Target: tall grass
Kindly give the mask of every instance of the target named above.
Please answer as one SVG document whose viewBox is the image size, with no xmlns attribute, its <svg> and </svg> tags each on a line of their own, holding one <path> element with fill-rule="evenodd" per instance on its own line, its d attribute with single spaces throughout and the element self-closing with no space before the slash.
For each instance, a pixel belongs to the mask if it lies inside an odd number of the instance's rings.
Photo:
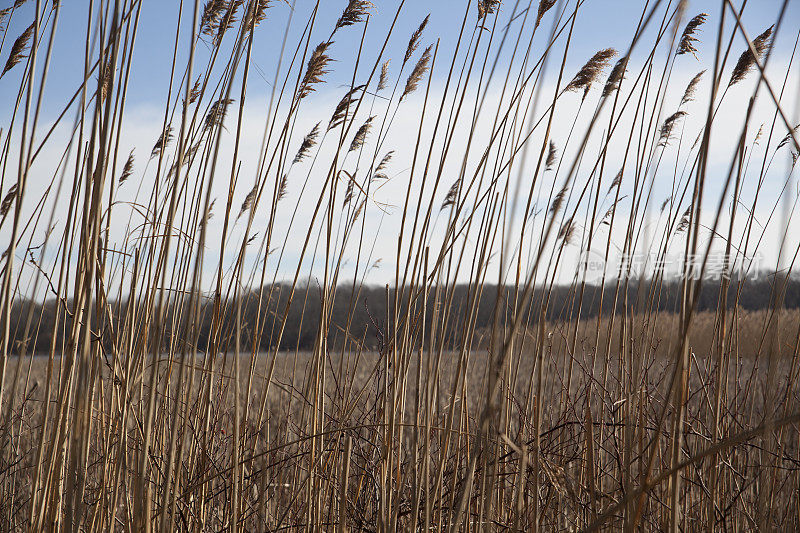
<svg viewBox="0 0 800 533">
<path fill-rule="evenodd" d="M 0 530 L 240 531 L 737 530 L 800 529 L 799 364 L 800 322 L 783 302 L 800 245 L 790 229 L 795 212 L 792 171 L 800 149 L 789 103 L 797 92 L 795 50 L 772 45 L 800 35 L 785 0 L 767 29 L 747 25 L 753 7 L 724 0 L 713 17 L 675 0 L 644 1 L 623 47 L 591 42 L 577 30 L 588 0 L 456 1 L 446 30 L 427 17 L 409 24 L 404 3 L 343 2 L 337 18 L 319 1 L 310 8 L 269 0 L 150 3 L 139 0 L 91 0 L 84 28 L 59 26 L 60 2 L 20 0 L 0 12 L 3 91 L 19 84 L 0 133 L 2 263 L 0 393 Z M 156 9 L 174 20 L 169 80 L 135 80 L 132 65 L 148 29 L 139 23 L 143 11 Z M 167 86 L 153 145 L 129 147 L 129 91 L 142 82 Z M 774 239 L 781 244 L 765 310 L 743 311 L 740 298 L 759 257 Z M 48 77 L 54 48 L 68 40 L 84 49 L 78 87 L 56 87 Z M 719 300 L 712 311 L 697 312 L 702 287 L 712 282 Z M 660 306 L 674 274 L 679 284 L 673 313 Z M 253 58 L 267 48 L 274 57 L 275 73 L 265 73 Z M 251 93 L 265 81 L 271 92 L 254 113 Z M 672 74 L 696 63 L 697 73 L 687 85 Z M 772 76 L 771 62 L 789 63 L 782 79 Z M 378 299 L 369 284 L 380 275 L 386 284 Z M 735 132 L 721 115 L 737 109 Z M 338 102 L 318 116 L 331 92 Z M 584 43 L 600 49 L 582 58 Z"/>
</svg>

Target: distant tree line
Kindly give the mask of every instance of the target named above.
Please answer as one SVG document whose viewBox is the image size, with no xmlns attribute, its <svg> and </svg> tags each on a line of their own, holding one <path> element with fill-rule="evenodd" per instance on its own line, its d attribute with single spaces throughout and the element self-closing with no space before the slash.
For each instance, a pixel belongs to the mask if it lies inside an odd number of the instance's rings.
<svg viewBox="0 0 800 533">
<path fill-rule="evenodd" d="M 309 350 L 317 341 L 322 308 L 322 289 L 313 281 L 298 284 L 289 303 L 290 284 L 277 283 L 241 296 L 242 351 L 251 352 L 258 338 L 257 350 Z M 513 287 L 499 288 L 495 285 L 474 286 L 458 284 L 428 289 L 427 295 L 420 290 L 412 291 L 413 328 L 425 327 L 428 333 L 434 324 L 450 346 L 456 346 L 470 332 L 463 331 L 465 313 L 470 313 L 476 331 L 491 328 L 495 319 L 501 324 L 509 322 L 515 299 L 521 301 L 522 294 L 515 295 Z M 604 287 L 593 285 L 554 286 L 550 292 L 545 312 L 548 320 L 557 321 L 596 317 L 598 313 L 609 314 L 613 305 L 619 312 L 626 308 L 631 312 L 659 311 L 678 312 L 682 285 L 679 281 L 630 281 L 626 287 L 613 281 Z M 396 308 L 401 316 L 408 310 L 409 292 L 397 303 L 395 292 L 384 287 L 353 286 L 352 282 L 339 285 L 327 310 L 331 320 L 327 341 L 329 347 L 341 347 L 345 341 L 372 351 L 390 346 L 389 330 Z M 11 330 L 13 351 L 47 353 L 54 338 L 59 350 L 72 324 L 72 302 L 49 300 L 45 302 L 18 301 L 13 304 Z M 765 274 L 757 279 L 731 280 L 727 289 L 726 306 L 753 310 L 764 309 L 774 304 L 781 294 L 785 308 L 800 308 L 800 280 Z M 170 306 L 183 306 L 180 323 L 163 324 L 160 333 L 163 347 L 171 341 L 205 352 L 210 346 L 215 309 L 214 299 L 204 293 L 194 314 L 186 294 Z M 115 334 L 122 322 L 135 314 L 130 300 L 108 303 L 103 314 L 93 307 L 92 321 L 95 341 L 102 343 L 105 350 L 118 350 Z M 236 303 L 222 301 L 217 308 L 222 317 L 216 322 L 219 329 L 217 350 L 231 350 L 236 329 Z M 715 310 L 720 300 L 721 283 L 707 280 L 702 286 L 697 302 L 697 311 Z M 538 287 L 529 306 L 522 311 L 528 321 L 536 320 L 541 314 L 546 289 Z M 159 331 L 151 324 L 149 332 L 137 331 L 135 342 L 143 341 L 146 332 L 151 343 Z M 424 305 L 425 324 L 420 322 Z M 61 313 L 56 327 L 56 311 Z"/>
</svg>

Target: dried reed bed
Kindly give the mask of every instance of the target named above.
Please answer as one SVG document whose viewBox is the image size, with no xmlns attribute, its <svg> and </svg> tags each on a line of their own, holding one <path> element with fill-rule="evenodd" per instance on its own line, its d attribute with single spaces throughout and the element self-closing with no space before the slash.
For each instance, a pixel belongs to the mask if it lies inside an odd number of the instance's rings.
<svg viewBox="0 0 800 533">
<path fill-rule="evenodd" d="M 575 61 L 576 23 L 587 9 L 582 0 L 542 1 L 526 8 L 497 0 L 465 1 L 453 48 L 446 50 L 431 18 L 405 24 L 402 10 L 350 0 L 334 18 L 319 1 L 306 11 L 290 9 L 282 46 L 270 14 L 291 6 L 260 0 L 207 0 L 176 5 L 174 52 L 158 131 L 149 145 L 130 151 L 125 144 L 126 105 L 141 11 L 153 7 L 138 0 L 95 0 L 84 29 L 59 27 L 61 3 L 19 0 L 0 14 L 4 66 L 0 84 L 19 84 L 1 135 L 0 230 L 6 240 L 0 296 L 0 531 L 229 531 L 738 530 L 800 528 L 800 405 L 797 388 L 800 314 L 783 306 L 799 245 L 790 235 L 793 203 L 765 186 L 779 160 L 795 162 L 800 149 L 785 101 L 792 92 L 793 48 L 772 59 L 778 37 L 795 35 L 783 1 L 769 27 L 752 33 L 737 7 L 725 0 L 718 20 L 702 12 L 689 19 L 689 2 L 645 1 L 629 40 Z M 51 125 L 41 114 L 53 46 L 85 39 L 81 81 Z M 740 290 L 769 230 L 786 233 L 763 311 L 743 311 Z M 253 54 L 267 41 L 278 58 L 267 107 L 260 110 L 261 148 L 247 151 L 246 106 L 258 66 Z M 573 250 L 611 260 L 648 253 L 645 272 L 603 267 L 597 301 L 587 300 L 588 269 L 569 258 Z M 372 253 L 378 239 L 395 249 L 378 317 L 360 293 L 378 264 Z M 745 113 L 726 150 L 712 143 L 719 112 L 731 100 Z M 327 116 L 303 119 L 336 73 L 347 78 Z M 680 263 L 674 313 L 659 312 L 667 257 Z M 697 312 L 706 276 L 720 257 L 717 306 Z M 388 146 L 398 116 L 414 112 L 419 122 L 399 146 Z M 703 63 L 687 86 L 672 79 L 673 67 L 690 60 Z M 293 304 L 314 330 L 309 339 L 291 338 Z M 388 237 L 373 227 L 376 213 L 395 217 L 400 231 Z M 788 61 L 785 78 L 768 77 L 770 61 Z M 376 17 L 386 18 L 385 35 L 368 34 Z M 340 46 L 346 31 L 360 42 L 357 52 Z M 54 167 L 42 161 L 51 149 L 63 154 Z M 712 147 L 730 160 L 720 173 Z M 573 270 L 567 293 L 553 290 Z M 767 102 L 769 112 L 755 117 L 755 102 Z M 552 138 L 561 123 L 571 125 L 564 138 Z M 794 166 L 779 178 L 788 190 Z M 366 314 L 369 332 L 353 327 Z M 46 332 L 47 353 L 34 353 Z M 400 180 L 389 199 L 381 191 Z"/>
<path fill-rule="evenodd" d="M 619 381 L 630 380 L 629 365 L 615 357 L 599 363 L 584 346 L 593 341 L 596 322 L 581 321 L 571 378 L 564 354 L 567 348 L 567 324 L 547 324 L 548 343 L 540 392 L 549 406 L 540 452 L 547 477 L 546 497 L 555 498 L 558 514 L 541 523 L 545 529 L 570 529 L 589 519 L 590 497 L 587 487 L 587 423 L 592 425 L 599 451 L 593 465 L 606 504 L 624 499 L 624 489 L 615 483 L 615 467 L 624 457 L 619 445 L 625 400 L 614 393 Z M 256 415 L 245 421 L 245 442 L 253 446 L 253 472 L 243 483 L 243 491 L 250 496 L 249 505 L 257 506 L 265 496 L 286 509 L 288 522 L 302 519 L 303 504 L 293 499 L 296 491 L 292 477 L 276 466 L 300 468 L 299 460 L 307 451 L 302 444 L 310 437 L 302 428 L 311 399 L 307 390 L 313 377 L 314 354 L 307 352 L 280 352 L 275 362 L 265 409 L 271 415 L 259 425 Z M 326 363 L 333 379 L 326 383 L 325 395 L 331 429 L 345 428 L 353 454 L 351 467 L 362 473 L 353 477 L 361 487 L 351 495 L 358 510 L 353 517 L 354 524 L 366 528 L 380 510 L 375 504 L 380 489 L 366 474 L 377 465 L 380 418 L 375 413 L 381 398 L 382 355 L 365 351 L 357 360 L 334 353 Z M 787 383 L 791 360 L 771 362 L 757 355 L 763 341 L 760 334 L 768 312 L 741 312 L 737 352 L 724 372 L 725 385 L 723 411 L 727 422 L 735 427 L 752 425 L 752 421 L 769 417 L 780 418 L 786 402 L 798 402 L 797 382 Z M 458 436 L 469 439 L 482 403 L 491 357 L 480 348 L 472 353 L 463 370 L 459 370 L 459 353 L 445 352 L 435 371 L 429 429 L 436 436 L 447 427 L 451 402 L 455 407 L 453 416 L 464 420 Z M 652 435 L 656 421 L 652 406 L 666 402 L 661 391 L 671 369 L 669 344 L 678 315 L 662 313 L 642 322 L 641 331 L 650 347 L 635 347 L 642 368 L 634 400 L 652 407 L 641 414 L 637 427 L 639 443 Z M 708 392 L 716 375 L 709 338 L 714 330 L 714 313 L 700 313 L 694 323 L 691 364 L 688 370 L 686 453 L 705 448 Z M 41 426 L 43 397 L 41 385 L 47 378 L 47 359 L 40 356 L 22 364 L 32 386 L 18 398 L 19 456 L 32 455 Z M 503 421 L 505 436 L 530 433 L 532 421 L 520 404 L 525 403 L 536 368 L 531 354 L 522 354 L 513 369 L 515 389 L 503 391 L 509 402 Z M 209 430 L 214 437 L 203 452 L 216 469 L 230 467 L 233 413 L 230 406 L 220 405 L 213 410 Z M 768 453 L 748 441 L 725 450 L 724 458 L 743 477 L 754 476 L 766 466 L 754 458 L 754 449 Z M 416 381 L 411 380 L 403 386 L 405 397 L 396 423 L 409 429 L 416 427 L 418 393 Z M 776 365 L 778 378 L 770 382 L 781 389 L 781 401 L 769 408 L 750 392 L 767 382 L 770 364 Z M 272 365 L 272 354 L 258 354 L 253 374 L 257 382 L 250 391 L 252 405 L 262 400 L 264 381 Z M 86 471 L 90 501 L 101 498 L 103 457 L 95 452 Z M 795 469 L 798 443 L 789 441 L 779 455 L 768 454 L 778 469 Z M 408 479 L 395 489 L 401 510 L 410 508 L 415 498 L 414 487 Z M 223 392 L 230 387 L 235 365 L 227 360 L 213 378 Z M 209 498 L 211 522 L 221 528 L 226 500 Z M 281 526 L 274 513 L 247 522 L 250 527 L 273 529 Z M 741 506 L 757 505 L 757 489 L 740 489 Z M 16 480 L 18 493 L 25 495 L 32 480 L 23 470 Z M 259 435 L 266 443 L 274 435 L 290 445 L 278 450 L 256 442 Z M 499 457 L 494 467 L 513 472 L 516 467 L 511 456 Z M 691 518 L 699 513 L 699 501 L 686 500 L 683 511 Z M 694 484 L 704 482 L 697 470 L 684 473 L 684 482 Z M 450 458 L 441 482 L 453 486 L 453 466 Z M 649 528 L 660 529 L 659 510 L 648 513 Z M 786 317 L 786 325 L 796 331 L 800 321 L 800 312 Z M 795 487 L 783 486 L 775 494 L 791 500 Z M 417 436 L 412 431 L 404 436 L 404 445 L 413 447 Z M 161 380 L 169 372 L 167 359 L 159 359 Z M 226 484 L 222 480 L 211 482 L 212 491 L 226 491 Z M 502 492 L 514 489 L 500 478 L 496 490 Z M 411 377 L 418 372 L 418 359 L 407 366 Z M 115 381 L 108 367 L 103 370 L 103 380 Z M 432 459 L 442 460 L 442 449 L 432 449 Z M 338 439 L 332 435 L 326 445 L 336 447 Z M 784 340 L 789 346 L 795 335 L 786 333 Z M 724 481 L 734 487 L 740 482 L 733 478 Z M 789 508 L 779 519 L 791 520 Z M 119 513 L 130 512 L 122 501 Z M 445 490 L 441 497 L 446 500 L 453 495 Z M 653 498 L 666 498 L 663 492 L 653 494 Z M 202 389 L 205 376 L 197 385 L 197 393 Z M 245 395 L 246 383 L 241 383 L 240 394 Z M 143 398 L 135 395 L 131 401 L 140 403 Z M 144 383 L 144 395 L 151 385 Z"/>
</svg>

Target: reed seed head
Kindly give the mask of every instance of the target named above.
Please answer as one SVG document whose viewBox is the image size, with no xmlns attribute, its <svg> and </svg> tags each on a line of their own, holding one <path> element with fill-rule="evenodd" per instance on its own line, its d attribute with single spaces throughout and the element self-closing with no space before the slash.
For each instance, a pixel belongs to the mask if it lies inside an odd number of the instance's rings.
<svg viewBox="0 0 800 533">
<path fill-rule="evenodd" d="M 454 206 L 457 201 L 460 189 L 461 184 L 461 180 L 460 178 L 454 182 L 449 189 L 445 197 L 441 206 L 442 210 L 450 206 Z"/>
<path fill-rule="evenodd" d="M 627 62 L 627 56 L 619 59 L 615 64 L 611 71 L 603 89 L 602 96 L 607 97 L 615 91 L 618 90 L 626 72 Z"/>
<path fill-rule="evenodd" d="M 228 106 L 234 102 L 234 100 L 229 98 L 221 98 L 213 103 L 209 108 L 209 110 L 205 116 L 203 129 L 204 133 L 211 131 L 214 128 L 218 126 L 222 126 L 227 113 Z"/>
<path fill-rule="evenodd" d="M 575 225 L 571 217 L 561 225 L 558 234 L 558 239 L 562 240 L 564 245 L 569 245 L 574 237 L 575 231 Z"/>
<path fill-rule="evenodd" d="M 800 124 L 796 125 L 791 131 L 786 134 L 778 144 L 776 148 L 776 151 L 790 144 L 790 143 L 794 144 L 793 136 L 796 136 L 800 130 Z"/>
<path fill-rule="evenodd" d="M 478 0 L 478 16 L 479 20 L 495 12 L 501 3 L 501 0 Z"/>
<path fill-rule="evenodd" d="M 236 21 L 236 14 L 239 8 L 242 4 L 244 0 L 227 0 L 227 8 L 224 13 L 224 15 L 220 18 L 216 33 L 214 37 L 214 42 L 216 45 L 220 44 L 224 36 L 225 32 L 233 27 Z"/>
<path fill-rule="evenodd" d="M 347 119 L 354 111 L 363 94 L 364 85 L 359 85 L 349 90 L 338 103 L 330 120 L 328 126 L 328 131 L 344 123 Z"/>
<path fill-rule="evenodd" d="M 5 32 L 7 28 L 7 21 L 8 17 L 12 10 L 11 6 L 0 10 L 0 32 Z"/>
<path fill-rule="evenodd" d="M 277 193 L 276 201 L 279 201 L 286 197 L 287 191 L 287 174 L 284 174 L 281 179 Z"/>
<path fill-rule="evenodd" d="M 329 40 L 321 43 L 316 47 L 308 61 L 307 68 L 298 90 L 298 98 L 303 99 L 314 91 L 314 86 L 322 81 L 322 77 L 328 72 L 327 67 L 331 59 L 326 52 L 331 43 Z"/>
<path fill-rule="evenodd" d="M 407 80 L 405 88 L 400 98 L 401 100 L 406 96 L 416 90 L 419 83 L 427 70 L 431 55 L 431 46 L 428 46 L 425 50 L 412 71 Z"/>
<path fill-rule="evenodd" d="M 688 114 L 680 109 L 666 118 L 661 127 L 660 131 L 659 146 L 666 146 L 671 138 L 675 126 L 681 118 Z"/>
<path fill-rule="evenodd" d="M 351 152 L 356 150 L 362 147 L 366 141 L 366 137 L 371 127 L 371 123 L 375 117 L 371 115 L 359 128 L 356 133 L 351 143 L 348 151 Z"/>
<path fill-rule="evenodd" d="M 198 228 L 204 228 L 209 220 L 213 218 L 214 214 L 213 209 L 216 199 L 212 200 L 203 216 L 201 218 L 198 224 Z"/>
<path fill-rule="evenodd" d="M 390 59 L 385 61 L 382 65 L 378 83 L 376 91 L 380 91 L 384 89 L 388 80 L 388 70 Z"/>
<path fill-rule="evenodd" d="M 217 33 L 221 18 L 224 12 L 227 10 L 228 4 L 227 0 L 208 0 L 204 6 L 200 24 L 200 33 L 209 36 L 213 36 Z"/>
<path fill-rule="evenodd" d="M 746 76 L 763 57 L 770 47 L 773 27 L 771 26 L 752 41 L 753 48 L 757 54 L 755 56 L 749 47 L 743 52 L 734 68 L 728 85 L 729 87 L 743 80 Z"/>
<path fill-rule="evenodd" d="M 568 190 L 568 184 L 565 184 L 560 191 L 556 194 L 550 207 L 551 214 L 555 214 L 559 212 L 566 197 Z"/>
<path fill-rule="evenodd" d="M 372 2 L 365 0 L 349 0 L 348 4 L 335 25 L 335 30 L 361 22 L 371 9 L 375 8 Z"/>
<path fill-rule="evenodd" d="M 421 36 L 425 28 L 429 21 L 430 15 L 427 15 L 419 26 L 414 32 L 411 37 L 407 46 L 403 61 L 404 66 L 418 47 Z"/>
<path fill-rule="evenodd" d="M 35 23 L 33 23 L 15 40 L 12 46 L 3 70 L 0 74 L 0 79 L 7 72 L 20 62 L 23 58 L 27 57 L 26 53 L 35 28 Z"/>
<path fill-rule="evenodd" d="M 0 204 L 0 217 L 5 217 L 10 210 L 11 205 L 15 201 L 17 194 L 18 189 L 18 185 L 16 183 L 10 187 Z"/>
<path fill-rule="evenodd" d="M 548 153 L 546 158 L 545 167 L 545 171 L 548 171 L 552 169 L 556 161 L 557 155 L 557 149 L 555 144 L 551 139 L 549 143 Z"/>
<path fill-rule="evenodd" d="M 173 139 L 172 129 L 171 125 L 167 125 L 166 129 L 164 130 L 158 138 L 151 151 L 151 159 L 152 159 L 160 155 Z"/>
<path fill-rule="evenodd" d="M 250 0 L 250 1 L 246 10 L 246 16 L 243 24 L 246 31 L 253 31 L 257 25 L 263 21 L 266 17 L 266 10 L 269 6 L 271 0 Z"/>
<path fill-rule="evenodd" d="M 699 41 L 695 34 L 701 25 L 705 23 L 708 15 L 705 13 L 700 13 L 688 22 L 682 34 L 677 48 L 676 55 L 682 55 L 688 53 L 690 53 L 697 58 L 696 54 L 697 50 L 693 44 Z"/>
<path fill-rule="evenodd" d="M 613 48 L 609 48 L 598 51 L 578 72 L 570 83 L 566 86 L 565 91 L 576 91 L 583 90 L 585 99 L 591 86 L 608 63 L 617 53 Z"/>
<path fill-rule="evenodd" d="M 187 105 L 191 105 L 197 100 L 200 94 L 200 84 L 201 80 L 199 76 L 189 92 L 189 99 Z"/>
<path fill-rule="evenodd" d="M 609 193 L 615 188 L 620 186 L 623 175 L 623 169 L 620 169 L 613 180 L 609 187 L 608 193 Z"/>
<path fill-rule="evenodd" d="M 132 174 L 133 170 L 134 158 L 134 149 L 132 149 L 123 167 L 123 169 L 119 179 L 119 183 L 120 185 L 126 181 Z"/>
<path fill-rule="evenodd" d="M 697 89 L 697 87 L 702 77 L 706 71 L 702 70 L 692 78 L 687 86 L 679 104 L 679 108 L 680 107 L 694 99 L 694 95 Z"/>
<path fill-rule="evenodd" d="M 310 150 L 316 143 L 319 132 L 320 123 L 318 122 L 304 138 L 292 162 L 292 165 L 303 160 L 308 154 Z"/>
<path fill-rule="evenodd" d="M 536 20 L 535 25 L 537 28 L 545 14 L 556 4 L 556 0 L 540 0 L 538 7 Z"/>
<path fill-rule="evenodd" d="M 254 201 L 258 192 L 258 182 L 254 186 L 247 194 L 241 205 L 239 213 L 237 216 L 237 220 L 246 212 L 250 210 L 253 206 Z"/>
</svg>

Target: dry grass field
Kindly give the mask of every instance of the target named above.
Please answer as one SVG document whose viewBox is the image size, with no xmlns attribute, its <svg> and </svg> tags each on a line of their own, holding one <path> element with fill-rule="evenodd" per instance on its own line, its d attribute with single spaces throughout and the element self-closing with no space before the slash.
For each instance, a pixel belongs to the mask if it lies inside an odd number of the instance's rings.
<svg viewBox="0 0 800 533">
<path fill-rule="evenodd" d="M 255 359 L 243 356 L 241 365 L 253 368 L 239 379 L 240 404 L 249 406 L 240 434 L 250 470 L 243 470 L 242 487 L 246 509 L 245 528 L 273 530 L 303 521 L 306 508 L 297 493 L 308 490 L 304 459 L 318 445 L 328 470 L 340 484 L 342 468 L 348 471 L 347 503 L 339 501 L 341 487 L 322 493 L 331 513 L 342 504 L 353 528 L 371 530 L 379 512 L 381 451 L 387 415 L 395 428 L 397 473 L 392 491 L 400 517 L 407 517 L 416 503 L 432 523 L 447 520 L 442 514 L 453 506 L 461 481 L 457 476 L 459 457 L 467 456 L 476 434 L 493 359 L 481 348 L 468 352 L 417 353 L 406 361 L 390 361 L 378 352 L 330 352 L 322 363 L 329 378 L 316 390 L 317 359 L 311 351 L 259 353 Z M 663 313 L 650 318 L 636 317 L 639 342 L 634 342 L 634 360 L 625 360 L 612 340 L 614 357 L 599 361 L 587 347 L 595 343 L 596 322 L 579 322 L 575 353 L 568 352 L 569 323 L 546 325 L 547 344 L 539 377 L 532 351 L 523 347 L 510 361 L 502 391 L 505 406 L 491 425 L 510 450 L 489 458 L 485 467 L 493 469 L 498 496 L 513 510 L 520 465 L 512 452 L 533 444 L 536 425 L 540 426 L 538 444 L 544 478 L 539 489 L 556 514 L 543 516 L 538 526 L 546 530 L 575 529 L 592 519 L 592 509 L 611 507 L 626 499 L 626 488 L 617 482 L 620 463 L 640 474 L 647 444 L 659 422 L 655 408 L 668 402 L 663 393 L 673 367 L 672 331 L 679 316 Z M 779 361 L 769 358 L 763 351 L 761 334 L 768 312 L 740 312 L 738 344 L 721 372 L 713 358 L 714 314 L 704 313 L 696 316 L 686 380 L 682 458 L 690 458 L 708 448 L 708 427 L 715 379 L 724 380 L 720 403 L 721 434 L 733 434 L 764 419 L 781 419 L 800 403 L 796 343 L 800 312 L 784 313 L 781 341 L 787 347 Z M 188 426 L 185 445 L 196 449 L 201 460 L 184 466 L 185 486 L 208 485 L 204 522 L 216 529 L 225 525 L 227 477 L 232 469 L 234 367 L 231 354 L 221 354 L 213 367 L 200 356 L 192 365 L 196 372 L 193 390 L 186 397 L 213 397 L 206 428 L 201 432 Z M 742 519 L 719 527 L 754 529 L 760 502 L 757 483 L 742 480 L 763 478 L 775 484 L 772 497 L 795 504 L 770 512 L 775 523 L 795 523 L 799 443 L 774 427 L 770 432 L 782 445 L 771 449 L 766 439 L 739 441 L 719 452 L 717 478 L 736 498 L 721 498 Z M 42 422 L 43 383 L 47 382 L 48 358 L 42 355 L 22 362 L 20 386 L 12 423 L 17 426 L 14 455 L 17 504 L 22 511 L 31 485 Z M 134 420 L 125 436 L 129 455 L 142 445 L 141 421 L 145 417 L 150 385 L 145 382 L 129 399 L 128 413 Z M 106 470 L 103 449 L 92 449 L 86 466 L 86 501 L 103 501 Z M 101 436 L 115 423 L 104 415 L 117 410 L 106 387 L 99 387 L 94 418 L 95 431 Z M 114 389 L 133 378 L 107 364 L 99 369 L 98 381 Z M 644 528 L 662 530 L 669 517 L 661 505 L 643 509 Z M 166 356 L 143 363 L 143 376 L 155 364 L 159 382 L 164 384 L 176 365 Z M 697 467 L 681 470 L 681 482 L 690 487 L 708 483 L 710 470 Z M 316 435 L 306 429 L 315 401 L 325 406 L 325 429 Z M 522 501 L 522 516 L 496 514 L 483 530 L 507 521 L 534 522 Z M 702 519 L 702 500 L 689 498 L 682 503 L 686 521 Z M 549 406 L 538 422 L 532 415 L 532 390 L 540 390 L 542 404 Z M 132 519 L 134 504 L 125 499 L 115 502 L 121 522 Z M 386 389 L 395 392 L 393 413 L 380 412 Z M 164 402 L 177 393 L 184 382 L 173 381 L 174 390 L 154 392 Z M 666 486 L 653 487 L 652 503 L 670 497 Z M 169 434 L 158 434 L 151 445 L 156 451 L 168 445 Z M 439 489 L 417 501 L 420 482 Z M 160 470 L 168 458 L 154 451 L 149 457 Z M 670 469 L 667 457 L 657 457 L 656 469 Z M 57 376 L 66 370 L 57 358 L 51 371 Z M 776 390 L 771 399 L 764 396 L 766 383 Z M 8 370 L 16 373 L 18 360 L 12 361 Z M 631 439 L 632 452 L 626 452 L 625 439 Z M 345 465 L 340 454 L 349 451 Z M 635 394 L 621 394 L 629 386 Z"/>
</svg>

